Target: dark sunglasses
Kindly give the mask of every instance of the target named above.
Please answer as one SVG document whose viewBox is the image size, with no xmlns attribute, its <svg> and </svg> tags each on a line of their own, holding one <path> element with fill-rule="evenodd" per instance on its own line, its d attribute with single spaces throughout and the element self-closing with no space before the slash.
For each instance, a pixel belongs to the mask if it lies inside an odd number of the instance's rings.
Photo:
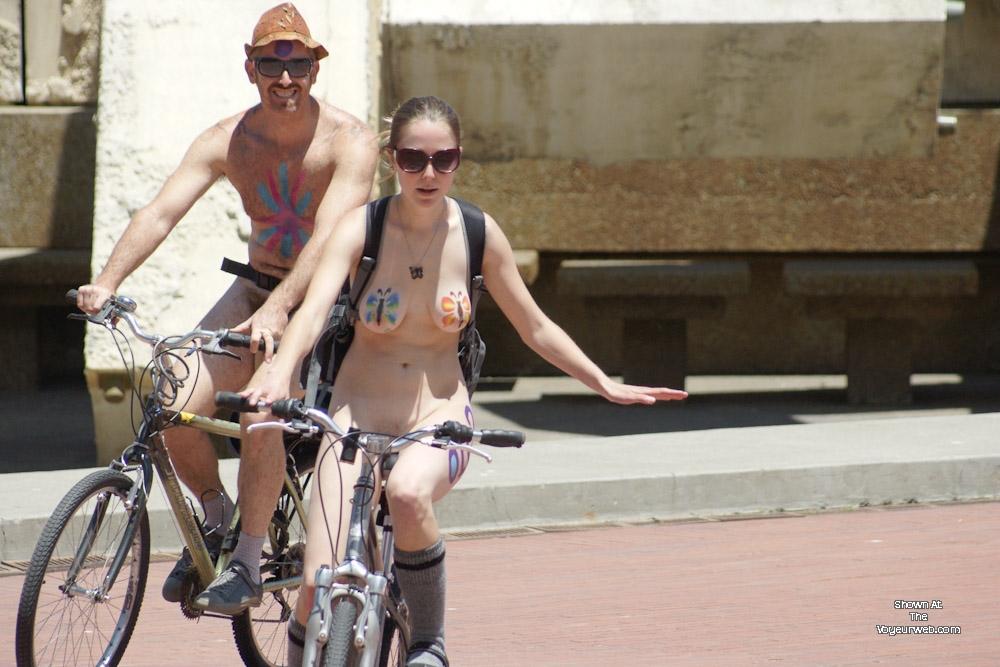
<svg viewBox="0 0 1000 667">
<path fill-rule="evenodd" d="M 462 152 L 457 148 L 442 150 L 431 156 L 417 149 L 404 148 L 394 150 L 395 161 L 401 170 L 408 173 L 418 173 L 425 170 L 429 162 L 437 172 L 445 174 L 454 172 L 459 166 Z"/>
<path fill-rule="evenodd" d="M 258 58 L 254 60 L 257 71 L 262 75 L 267 77 L 276 78 L 280 77 L 284 71 L 287 71 L 290 77 L 295 78 L 305 77 L 310 73 L 313 67 L 313 59 L 305 58 L 299 58 L 288 60 L 283 60 L 275 58 Z"/>
</svg>

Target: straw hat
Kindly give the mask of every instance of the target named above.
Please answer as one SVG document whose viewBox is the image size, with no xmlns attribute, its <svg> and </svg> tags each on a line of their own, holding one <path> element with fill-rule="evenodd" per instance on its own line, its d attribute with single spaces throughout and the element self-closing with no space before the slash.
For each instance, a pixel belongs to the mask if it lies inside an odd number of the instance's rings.
<svg viewBox="0 0 1000 667">
<path fill-rule="evenodd" d="M 297 41 L 314 50 L 316 59 L 321 59 L 327 56 L 328 52 L 320 43 L 313 39 L 306 23 L 299 12 L 292 3 L 286 2 L 271 9 L 264 13 L 254 29 L 251 43 L 244 46 L 248 58 L 255 48 L 264 46 L 272 42 L 282 40 Z"/>
</svg>

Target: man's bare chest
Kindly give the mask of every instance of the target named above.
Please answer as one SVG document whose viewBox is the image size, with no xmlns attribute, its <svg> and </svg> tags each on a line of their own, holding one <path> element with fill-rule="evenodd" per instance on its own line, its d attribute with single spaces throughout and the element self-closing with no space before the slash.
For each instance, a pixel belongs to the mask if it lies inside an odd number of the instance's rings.
<svg viewBox="0 0 1000 667">
<path fill-rule="evenodd" d="M 245 211 L 255 223 L 281 218 L 294 218 L 311 221 L 315 218 L 315 213 L 329 185 L 333 171 L 333 165 L 318 159 L 294 156 L 262 156 L 260 160 L 246 159 L 235 165 L 231 165 L 229 180 L 241 196 Z"/>
</svg>

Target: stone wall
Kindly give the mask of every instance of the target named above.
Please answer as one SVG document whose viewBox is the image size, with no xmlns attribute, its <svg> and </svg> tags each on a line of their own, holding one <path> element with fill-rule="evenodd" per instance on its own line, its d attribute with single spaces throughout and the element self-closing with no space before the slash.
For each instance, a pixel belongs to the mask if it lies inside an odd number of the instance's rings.
<svg viewBox="0 0 1000 667">
<path fill-rule="evenodd" d="M 566 253 L 638 252 L 673 253 L 874 253 L 973 252 L 1000 250 L 1000 226 L 994 192 L 1000 156 L 1000 115 L 994 110 L 944 111 L 958 119 L 954 132 L 939 138 L 933 156 L 876 156 L 812 158 L 745 157 L 741 158 L 640 160 L 601 166 L 580 160 L 547 158 L 488 161 L 470 157 L 460 170 L 456 186 L 464 197 L 480 203 L 500 221 L 514 246 Z"/>
<path fill-rule="evenodd" d="M 0 107 L 0 199 L 0 247 L 65 248 L 90 249 L 92 240 L 95 140 L 94 109 L 89 107 L 36 107 L 20 106 Z"/>
<path fill-rule="evenodd" d="M 454 103 L 465 123 L 465 160 L 456 180 L 456 194 L 477 202 L 498 219 L 516 247 L 541 251 L 534 295 L 611 373 L 620 365 L 621 332 L 555 293 L 555 269 L 564 257 L 634 254 L 739 257 L 751 261 L 751 294 L 731 302 L 724 319 L 689 322 L 690 373 L 834 373 L 843 367 L 844 334 L 836 322 L 812 319 L 780 291 L 783 258 L 843 254 L 975 257 L 980 269 L 980 295 L 947 319 L 916 323 L 917 370 L 1000 370 L 1000 274 L 993 260 L 998 242 L 996 188 L 1000 118 L 990 110 L 938 111 L 943 102 L 983 105 L 1000 100 L 999 70 L 981 65 L 1000 54 L 999 15 L 993 0 L 969 0 L 963 20 L 945 22 L 945 0 L 818 0 L 808 3 L 735 0 L 657 3 L 586 0 L 478 2 L 463 0 L 297 0 L 297 5 L 332 55 L 323 63 L 315 93 L 378 126 L 380 118 L 408 95 L 434 93 Z M 51 118 L 37 112 L 28 122 L 0 115 L 0 187 L 9 198 L 0 223 L 0 244 L 93 248 L 91 269 L 98 272 L 134 211 L 150 200 L 197 134 L 217 120 L 257 101 L 242 71 L 242 48 L 258 15 L 278 0 L 136 2 L 132 0 L 0 0 L 0 104 L 80 105 Z M 168 241 L 121 289 L 138 300 L 143 323 L 158 331 L 188 329 L 228 283 L 217 268 L 222 256 L 244 257 L 248 222 L 232 189 L 221 182 L 192 210 Z M 129 435 L 126 404 L 116 402 L 124 376 L 106 335 L 88 336 L 87 364 L 100 446 L 114 454 Z M 490 346 L 486 373 L 508 375 L 550 370 L 518 341 L 493 305 L 485 303 L 480 322 Z M 939 112 L 959 118 L 954 134 L 938 135 Z M 21 39 L 32 63 L 22 86 Z M 96 177 L 83 166 L 88 150 L 96 151 Z M 37 38 L 31 26 L 58 25 Z M 98 43 L 102 75 L 95 81 Z M 99 128 L 90 119 L 97 101 Z"/>
</svg>

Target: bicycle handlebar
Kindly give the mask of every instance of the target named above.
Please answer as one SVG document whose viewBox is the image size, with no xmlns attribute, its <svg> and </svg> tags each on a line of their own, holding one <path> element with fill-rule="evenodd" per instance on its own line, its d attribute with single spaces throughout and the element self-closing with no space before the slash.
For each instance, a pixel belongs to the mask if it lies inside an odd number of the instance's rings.
<svg viewBox="0 0 1000 667">
<path fill-rule="evenodd" d="M 267 409 L 275 416 L 281 419 L 295 419 L 308 417 L 308 412 L 301 400 L 289 398 L 269 404 L 263 403 L 253 404 L 239 393 L 220 391 L 215 394 L 215 402 L 218 407 L 231 409 L 240 412 L 259 412 L 262 408 Z"/>
<path fill-rule="evenodd" d="M 97 324 L 106 325 L 122 318 L 137 338 L 153 346 L 167 340 L 171 345 L 182 345 L 197 339 L 212 341 L 208 345 L 201 348 L 205 352 L 213 354 L 233 354 L 221 349 L 221 346 L 236 347 L 249 349 L 252 336 L 221 329 L 215 331 L 203 330 L 195 330 L 181 336 L 171 337 L 147 333 L 141 327 L 133 314 L 137 307 L 136 302 L 129 297 L 112 296 L 98 312 L 92 315 L 78 314 L 69 315 L 74 319 L 83 319 Z M 67 300 L 75 305 L 79 290 L 72 289 L 66 293 Z M 279 347 L 279 341 L 274 341 L 275 352 Z"/>
<path fill-rule="evenodd" d="M 255 405 L 251 403 L 238 392 L 216 392 L 215 399 L 217 406 L 243 412 L 258 412 L 264 408 L 280 419 L 291 420 L 309 420 L 320 425 L 327 430 L 343 436 L 343 431 L 321 410 L 306 408 L 300 399 L 286 399 L 269 404 L 262 401 Z M 458 444 L 475 443 L 496 447 L 521 447 L 525 441 L 525 433 L 513 430 L 493 429 L 477 430 L 455 421 L 449 421 L 440 425 L 427 427 L 401 437 L 396 440 L 413 440 L 422 435 L 433 435 L 436 440 L 446 439 Z"/>
<path fill-rule="evenodd" d="M 436 428 L 434 432 L 436 438 L 447 438 L 459 443 L 467 443 L 475 441 L 481 444 L 497 447 L 521 447 L 525 441 L 525 434 L 521 431 L 497 429 L 489 429 L 477 430 L 455 421 L 448 421 Z"/>
</svg>

